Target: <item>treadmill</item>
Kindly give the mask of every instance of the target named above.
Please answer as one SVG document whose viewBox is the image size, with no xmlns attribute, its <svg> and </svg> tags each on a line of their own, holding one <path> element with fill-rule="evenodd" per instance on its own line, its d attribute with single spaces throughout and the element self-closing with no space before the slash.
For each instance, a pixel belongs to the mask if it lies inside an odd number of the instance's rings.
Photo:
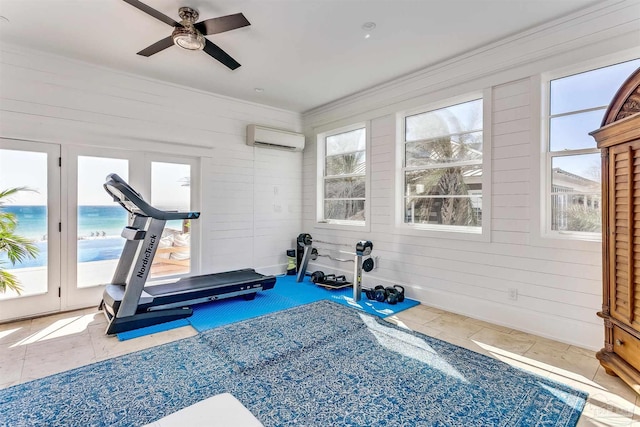
<svg viewBox="0 0 640 427">
<path fill-rule="evenodd" d="M 200 212 L 187 212 L 165 211 L 157 209 L 145 202 L 141 195 L 116 174 L 109 174 L 104 187 L 114 200 L 127 210 L 131 215 L 130 225 L 124 228 L 122 234 L 126 241 L 111 283 L 106 285 L 100 307 L 104 312 L 109 322 L 105 333 L 109 335 L 188 317 L 192 315 L 191 305 L 233 297 L 242 296 L 248 300 L 254 299 L 257 292 L 274 288 L 276 280 L 275 276 L 268 276 L 257 273 L 253 268 L 177 279 L 168 283 L 145 286 L 150 269 L 167 220 L 191 220 L 199 218 Z"/>
</svg>

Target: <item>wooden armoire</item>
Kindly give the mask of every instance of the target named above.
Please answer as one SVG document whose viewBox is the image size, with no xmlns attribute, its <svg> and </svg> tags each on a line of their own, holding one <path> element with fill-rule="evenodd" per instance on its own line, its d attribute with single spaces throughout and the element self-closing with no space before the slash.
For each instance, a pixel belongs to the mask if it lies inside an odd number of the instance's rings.
<svg viewBox="0 0 640 427">
<path fill-rule="evenodd" d="M 605 320 L 604 348 L 595 355 L 608 374 L 618 376 L 640 394 L 640 67 L 625 82 L 618 91 L 605 113 L 601 128 L 591 133 L 602 153 L 603 298 L 602 311 L 597 314 Z"/>
</svg>

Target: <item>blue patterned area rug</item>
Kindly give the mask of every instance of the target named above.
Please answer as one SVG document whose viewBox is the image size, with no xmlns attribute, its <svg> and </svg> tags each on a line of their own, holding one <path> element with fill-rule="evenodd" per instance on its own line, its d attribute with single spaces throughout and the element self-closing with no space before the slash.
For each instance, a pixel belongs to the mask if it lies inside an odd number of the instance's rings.
<svg viewBox="0 0 640 427">
<path fill-rule="evenodd" d="M 504 426 L 575 426 L 585 403 L 586 395 L 567 386 L 525 372 L 493 359 L 424 335 L 399 328 L 371 315 L 328 301 L 320 301 L 206 331 L 196 336 L 83 367 L 0 391 L 0 424 L 10 426 L 134 426 L 148 423 L 216 394 L 230 392 L 266 426 Z"/>
</svg>

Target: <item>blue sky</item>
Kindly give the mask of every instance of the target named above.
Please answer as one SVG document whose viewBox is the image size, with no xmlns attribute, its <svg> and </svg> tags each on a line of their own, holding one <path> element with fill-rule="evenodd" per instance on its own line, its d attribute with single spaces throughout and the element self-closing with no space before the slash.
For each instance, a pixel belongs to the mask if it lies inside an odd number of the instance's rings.
<svg viewBox="0 0 640 427">
<path fill-rule="evenodd" d="M 6 150 L 0 150 L 0 189 L 4 190 L 9 188 L 18 187 L 27 187 L 36 191 L 21 192 L 11 197 L 11 204 L 24 205 L 45 205 L 47 193 L 46 183 L 47 177 L 47 158 L 45 153 L 29 152 Z"/>
<path fill-rule="evenodd" d="M 46 184 L 46 153 L 9 150 L 0 150 L 0 188 L 4 189 L 8 188 L 25 186 L 36 191 L 19 192 L 16 196 L 12 197 L 11 204 L 18 205 L 45 205 L 47 193 Z M 144 198 L 161 209 L 189 210 L 190 187 L 185 185 L 185 178 L 190 177 L 190 169 L 189 165 L 153 162 L 152 167 L 152 183 L 151 194 L 142 192 Z M 127 160 L 117 159 L 80 156 L 78 167 L 78 199 L 80 205 L 110 205 L 114 203 L 102 186 L 108 173 L 116 173 L 126 180 L 129 179 Z"/>
</svg>

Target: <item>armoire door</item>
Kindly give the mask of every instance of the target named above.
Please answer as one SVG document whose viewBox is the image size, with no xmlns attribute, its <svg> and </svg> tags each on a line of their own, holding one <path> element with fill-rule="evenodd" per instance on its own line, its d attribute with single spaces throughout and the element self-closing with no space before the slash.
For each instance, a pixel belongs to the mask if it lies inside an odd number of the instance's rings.
<svg viewBox="0 0 640 427">
<path fill-rule="evenodd" d="M 611 249 L 609 272 L 610 276 L 610 312 L 613 317 L 631 326 L 640 326 L 638 315 L 640 311 L 640 141 L 613 147 L 609 151 L 609 223 Z"/>
</svg>

